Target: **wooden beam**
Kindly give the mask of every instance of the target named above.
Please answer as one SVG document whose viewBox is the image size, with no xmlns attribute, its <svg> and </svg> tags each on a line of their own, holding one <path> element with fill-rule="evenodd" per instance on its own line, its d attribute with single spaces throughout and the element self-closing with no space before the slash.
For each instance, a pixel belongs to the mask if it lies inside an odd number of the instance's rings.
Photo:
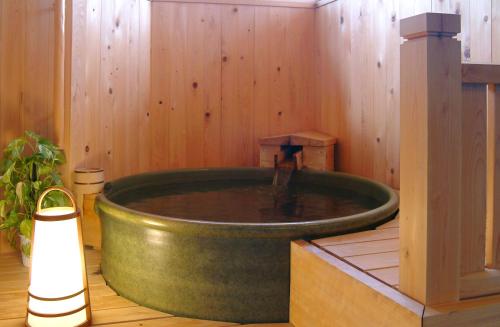
<svg viewBox="0 0 500 327">
<path fill-rule="evenodd" d="M 485 83 L 500 84 L 500 65 L 480 64 L 462 64 L 462 81 L 465 83 Z"/>
<path fill-rule="evenodd" d="M 401 47 L 401 151 L 400 254 L 400 288 L 402 292 L 426 305 L 454 301 L 459 299 L 460 248 L 461 156 L 461 63 L 460 42 L 451 37 L 460 32 L 460 15 L 428 13 L 401 20 L 402 36 L 408 40 Z"/>
<path fill-rule="evenodd" d="M 463 299 L 473 298 L 488 295 L 496 294 L 500 294 L 500 270 L 492 269 L 487 269 L 480 272 L 470 274 L 463 276 L 460 280 L 460 298 Z"/>
<path fill-rule="evenodd" d="M 278 7 L 301 8 L 305 8 L 312 9 L 316 8 L 316 1 L 312 0 L 149 0 L 152 2 L 174 2 L 187 3 L 210 4 L 218 4 L 238 6 L 242 5 L 255 6 Z"/>
<path fill-rule="evenodd" d="M 441 305 L 440 306 L 426 307 L 422 323 L 422 327 L 447 327 L 451 326 L 456 327 L 483 326 L 498 326 L 500 321 L 500 296 L 488 296 L 490 297 L 485 297 Z"/>
</svg>

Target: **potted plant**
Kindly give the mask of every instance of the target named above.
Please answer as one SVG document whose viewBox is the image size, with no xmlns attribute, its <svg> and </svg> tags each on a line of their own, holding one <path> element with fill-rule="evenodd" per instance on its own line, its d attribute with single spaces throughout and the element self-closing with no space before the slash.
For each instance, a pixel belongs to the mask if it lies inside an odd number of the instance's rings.
<svg viewBox="0 0 500 327">
<path fill-rule="evenodd" d="M 66 162 L 63 152 L 50 141 L 30 131 L 26 131 L 23 136 L 12 141 L 4 151 L 3 158 L 0 163 L 0 188 L 2 192 L 0 199 L 0 229 L 7 232 L 9 242 L 13 246 L 17 246 L 17 236 L 20 236 L 20 247 L 24 265 L 29 267 L 30 261 L 32 216 L 36 208 L 36 202 L 40 194 L 49 187 L 63 184 L 57 167 Z M 44 205 L 65 205 L 65 197 L 58 192 L 51 192 L 44 202 Z"/>
</svg>

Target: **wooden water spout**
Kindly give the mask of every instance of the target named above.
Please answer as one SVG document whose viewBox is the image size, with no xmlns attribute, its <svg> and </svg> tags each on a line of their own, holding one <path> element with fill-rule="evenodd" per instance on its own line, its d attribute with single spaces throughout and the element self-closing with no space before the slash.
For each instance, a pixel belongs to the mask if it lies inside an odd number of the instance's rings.
<svg viewBox="0 0 500 327">
<path fill-rule="evenodd" d="M 319 170 L 334 170 L 334 146 L 336 143 L 336 139 L 330 135 L 314 131 L 308 131 L 267 137 L 259 139 L 260 149 L 260 166 L 265 167 L 272 168 L 276 166 L 276 162 L 280 163 L 284 161 L 288 153 L 290 156 L 295 155 L 297 164 L 299 169 L 308 168 Z"/>
</svg>

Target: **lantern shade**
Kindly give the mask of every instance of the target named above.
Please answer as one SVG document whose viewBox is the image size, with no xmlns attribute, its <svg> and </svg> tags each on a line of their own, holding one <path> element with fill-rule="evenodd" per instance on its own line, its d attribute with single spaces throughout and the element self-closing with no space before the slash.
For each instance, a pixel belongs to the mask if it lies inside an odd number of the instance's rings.
<svg viewBox="0 0 500 327">
<path fill-rule="evenodd" d="M 36 212 L 33 218 L 33 228 L 30 279 L 30 284 L 28 294 L 28 307 L 26 321 L 26 325 L 34 327 L 41 326 L 60 327 L 73 326 L 87 326 L 90 322 L 90 308 L 88 287 L 81 233 L 81 220 L 73 198 L 70 192 L 61 188 L 52 188 L 45 191 L 39 198 Z M 41 203 L 48 192 L 60 191 L 65 193 L 72 201 L 72 207 L 56 207 L 41 209 Z"/>
</svg>

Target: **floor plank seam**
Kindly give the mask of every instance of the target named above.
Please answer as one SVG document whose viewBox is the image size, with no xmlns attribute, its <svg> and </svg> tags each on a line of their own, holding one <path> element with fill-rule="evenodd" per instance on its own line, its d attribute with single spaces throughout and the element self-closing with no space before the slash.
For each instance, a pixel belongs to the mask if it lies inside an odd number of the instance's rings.
<svg viewBox="0 0 500 327">
<path fill-rule="evenodd" d="M 350 262 L 343 258 L 336 255 L 336 254 L 329 251 L 313 243 L 310 243 L 314 246 L 319 249 L 340 260 L 353 267 L 361 272 L 366 274 L 371 277 L 396 290 L 399 291 L 399 290 L 390 284 L 383 280 L 373 275 Z M 386 268 L 390 268 L 397 267 L 399 266 L 395 266 L 391 267 L 383 267 Z M 381 268 L 379 269 L 384 269 L 382 268 Z"/>
<path fill-rule="evenodd" d="M 354 255 L 345 256 L 342 258 L 354 258 L 364 256 L 376 255 L 377 254 L 391 253 L 400 252 L 397 250 L 392 250 L 390 251 L 386 251 L 370 253 Z"/>
<path fill-rule="evenodd" d="M 376 239 L 369 240 L 365 240 L 349 242 L 335 243 L 322 244 L 318 244 L 313 240 L 312 243 L 316 244 L 319 246 L 323 247 L 324 246 L 336 246 L 353 244 L 364 243 L 377 241 L 390 240 L 395 239 L 399 239 L 399 237 L 390 237 L 386 238 Z M 373 231 L 377 231 L 379 230 L 375 230 Z M 398 229 L 400 228 L 398 227 L 397 227 Z"/>
<path fill-rule="evenodd" d="M 107 326 L 126 323 L 132 323 L 137 322 L 150 321 L 164 319 L 168 319 L 177 318 L 174 316 L 163 316 L 165 317 L 146 318 L 136 319 L 130 320 L 118 321 L 102 323 L 94 323 L 92 322 L 91 326 Z"/>
</svg>

